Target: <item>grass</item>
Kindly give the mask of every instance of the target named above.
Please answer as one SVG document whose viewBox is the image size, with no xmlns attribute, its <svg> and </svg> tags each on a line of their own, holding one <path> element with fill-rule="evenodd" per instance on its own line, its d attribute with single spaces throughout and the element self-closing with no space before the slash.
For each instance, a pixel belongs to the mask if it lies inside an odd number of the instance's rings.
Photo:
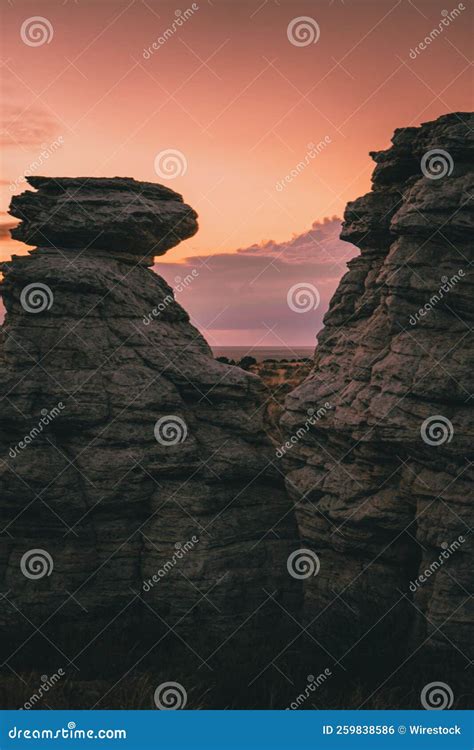
<svg viewBox="0 0 474 750">
<path fill-rule="evenodd" d="M 187 692 L 187 709 L 284 709 L 306 692 L 309 674 L 318 675 L 328 668 L 333 673 L 301 703 L 299 710 L 336 709 L 420 709 L 420 691 L 428 682 L 441 681 L 450 685 L 455 697 L 452 708 L 468 708 L 470 703 L 469 676 L 464 660 L 458 660 L 452 652 L 423 652 L 401 666 L 403 659 L 394 646 L 374 645 L 370 652 L 339 667 L 306 636 L 298 637 L 292 647 L 276 658 L 279 649 L 273 640 L 271 646 L 243 639 L 219 650 L 205 665 L 177 637 L 169 636 L 137 663 L 149 647 L 149 642 L 133 642 L 125 634 L 113 636 L 86 653 L 77 671 L 72 667 L 63 667 L 66 674 L 33 705 L 37 709 L 154 709 L 154 691 L 161 683 L 171 681 L 179 682 Z M 52 674 L 59 666 L 57 653 L 54 661 L 44 652 L 54 669 L 47 670 L 44 665 L 32 671 L 15 664 L 15 674 L 7 669 L 0 674 L 0 707 L 16 709 L 21 707 L 37 692 L 44 674 Z M 203 643 L 192 642 L 194 651 L 204 654 Z"/>
</svg>

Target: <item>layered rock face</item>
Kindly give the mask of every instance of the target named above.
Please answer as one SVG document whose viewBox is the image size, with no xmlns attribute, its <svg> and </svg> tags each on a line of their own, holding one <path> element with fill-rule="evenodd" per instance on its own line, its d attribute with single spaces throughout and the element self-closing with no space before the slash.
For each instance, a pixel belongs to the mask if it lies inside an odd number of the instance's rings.
<svg viewBox="0 0 474 750">
<path fill-rule="evenodd" d="M 13 237 L 30 245 L 45 247 L 72 248 L 80 251 L 100 249 L 109 251 L 123 258 L 130 254 L 136 262 L 141 261 L 151 265 L 154 256 L 161 255 L 184 239 L 194 235 L 198 228 L 196 212 L 184 203 L 180 195 L 161 185 L 136 181 L 129 178 L 50 178 L 32 175 L 27 180 L 38 192 L 27 191 L 12 199 L 10 213 L 23 221 L 12 232 Z"/>
<path fill-rule="evenodd" d="M 134 635 L 175 631 L 206 636 L 213 652 L 245 622 L 255 635 L 273 631 L 283 612 L 269 596 L 293 612 L 300 594 L 286 567 L 287 556 L 297 545 L 296 527 L 280 474 L 271 463 L 275 456 L 263 431 L 260 410 L 262 387 L 257 376 L 215 361 L 208 346 L 174 298 L 173 290 L 145 265 L 148 260 L 197 230 L 196 215 L 177 194 L 163 187 L 124 179 L 53 179 L 35 177 L 28 181 L 40 189 L 14 198 L 12 212 L 23 219 L 14 236 L 32 243 L 44 238 L 29 256 L 15 257 L 5 265 L 2 291 L 7 311 L 2 333 L 1 366 L 2 411 L 1 470 L 3 529 L 0 567 L 6 599 L 1 607 L 1 626 L 24 636 L 38 627 L 80 631 L 91 649 L 101 633 L 135 624 Z"/>
<path fill-rule="evenodd" d="M 391 148 L 371 154 L 376 163 L 372 192 L 348 204 L 341 237 L 359 246 L 361 255 L 350 261 L 325 318 L 311 374 L 287 399 L 283 425 L 287 435 L 301 435 L 285 457 L 288 489 L 293 499 L 304 545 L 320 557 L 320 573 L 305 580 L 305 620 L 322 642 L 343 662 L 364 646 L 371 650 L 380 638 L 381 651 L 409 653 L 429 647 L 448 650 L 462 660 L 472 655 L 472 627 L 474 616 L 469 597 L 472 548 L 468 530 L 472 527 L 473 434 L 472 403 L 473 338 L 472 215 L 473 162 L 472 115 L 458 112 L 420 126 L 395 130 Z M 306 431 L 307 409 L 317 410 L 327 402 L 330 407 Z"/>
</svg>

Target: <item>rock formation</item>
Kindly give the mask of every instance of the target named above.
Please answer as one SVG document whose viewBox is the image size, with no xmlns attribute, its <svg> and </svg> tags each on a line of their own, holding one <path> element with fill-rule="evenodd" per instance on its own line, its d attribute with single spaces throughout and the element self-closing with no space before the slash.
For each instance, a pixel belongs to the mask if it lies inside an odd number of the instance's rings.
<svg viewBox="0 0 474 750">
<path fill-rule="evenodd" d="M 469 577 L 473 567 L 469 529 L 472 525 L 473 436 L 472 403 L 473 342 L 472 209 L 473 168 L 472 115 L 456 112 L 420 126 L 396 129 L 390 149 L 370 154 L 376 163 L 372 192 L 348 204 L 341 238 L 358 245 L 362 254 L 351 261 L 327 312 L 309 378 L 289 395 L 281 425 L 290 437 L 307 421 L 307 409 L 316 410 L 327 402 L 331 405 L 285 455 L 288 489 L 294 501 L 303 544 L 320 558 L 320 573 L 305 580 L 305 620 L 310 629 L 343 664 L 360 648 L 381 654 L 435 648 L 458 655 L 462 661 L 472 655 L 472 606 L 469 599 Z"/>
<path fill-rule="evenodd" d="M 70 248 L 79 251 L 106 250 L 122 258 L 130 254 L 136 263 L 140 258 L 148 265 L 152 264 L 154 256 L 161 255 L 184 239 L 194 235 L 198 228 L 196 212 L 184 203 L 180 195 L 161 185 L 124 178 L 105 179 L 101 178 L 50 178 L 32 175 L 28 181 L 38 192 L 27 191 L 11 199 L 10 214 L 23 220 L 12 232 L 12 237 L 32 246 Z"/>
<path fill-rule="evenodd" d="M 162 186 L 125 179 L 78 179 L 30 177 L 28 182 L 39 189 L 13 198 L 11 212 L 22 220 L 13 236 L 37 247 L 27 256 L 16 256 L 4 266 L 3 294 L 7 313 L 2 332 L 1 367 L 2 396 L 1 473 L 3 528 L 0 567 L 6 598 L 2 606 L 1 627 L 19 635 L 21 645 L 34 626 L 64 632 L 78 631 L 92 659 L 97 636 L 135 625 L 134 635 L 175 631 L 194 634 L 193 649 L 199 634 L 210 642 L 203 658 L 247 622 L 253 634 L 273 632 L 283 613 L 270 596 L 292 611 L 299 600 L 298 583 L 287 574 L 286 559 L 298 543 L 294 519 L 279 471 L 272 464 L 275 455 L 263 431 L 259 407 L 263 388 L 257 376 L 216 362 L 208 346 L 174 298 L 173 290 L 146 265 L 165 250 L 197 232 L 196 214 L 177 194 Z"/>
<path fill-rule="evenodd" d="M 224 646 L 242 636 L 257 659 L 256 638 L 271 644 L 269 664 L 286 675 L 273 660 L 285 654 L 289 673 L 298 660 L 306 675 L 317 645 L 333 671 L 370 653 L 362 668 L 342 675 L 343 686 L 377 660 L 390 677 L 414 653 L 438 650 L 430 665 L 444 664 L 442 655 L 472 658 L 469 582 L 473 435 L 471 396 L 473 295 L 470 197 L 472 192 L 472 117 L 458 112 L 419 127 L 396 130 L 391 148 L 372 154 L 376 164 L 371 193 L 347 205 L 342 237 L 361 248 L 333 297 L 309 376 L 287 398 L 281 424 L 284 446 L 277 454 L 264 433 L 280 407 L 261 406 L 269 398 L 256 374 L 217 362 L 166 283 L 148 268 L 155 257 L 197 231 L 196 214 L 177 194 L 161 186 L 124 179 L 30 178 L 31 190 L 13 199 L 11 213 L 23 220 L 13 234 L 36 249 L 5 264 L 2 291 L 7 311 L 1 343 L 2 430 L 0 434 L 2 509 L 0 573 L 3 580 L 0 631 L 9 635 L 2 655 L 8 666 L 26 668 L 28 642 L 40 638 L 68 660 L 86 659 L 91 665 L 117 633 L 126 633 L 132 668 L 142 661 L 149 681 L 154 678 L 146 647 L 136 659 L 136 639 L 151 639 L 151 649 L 172 633 L 192 674 Z M 231 690 L 204 707 L 244 707 L 253 688 L 267 709 L 274 699 L 271 680 L 268 699 L 257 682 L 244 681 L 241 695 L 235 688 L 235 671 L 243 652 L 236 648 L 234 661 L 228 660 Z M 304 627 L 274 648 L 278 628 L 299 621 L 300 578 L 305 586 Z M 119 684 L 113 679 L 98 691 L 100 700 Z M 278 367 L 277 379 L 269 372 L 269 384 L 284 390 Z M 283 470 L 300 531 L 281 480 Z M 334 675 L 335 708 L 343 708 Z M 203 707 L 199 693 L 192 707 Z"/>
</svg>

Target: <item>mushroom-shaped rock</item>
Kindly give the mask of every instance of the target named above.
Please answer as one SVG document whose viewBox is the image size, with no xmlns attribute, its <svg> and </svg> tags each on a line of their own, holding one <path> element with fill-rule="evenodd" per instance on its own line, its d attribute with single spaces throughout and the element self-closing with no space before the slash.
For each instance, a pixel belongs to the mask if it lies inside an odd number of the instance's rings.
<svg viewBox="0 0 474 750">
<path fill-rule="evenodd" d="M 198 228 L 196 212 L 188 205 L 184 203 L 181 195 L 162 185 L 137 181 L 131 178 L 96 178 L 90 177 L 76 178 L 31 176 L 26 179 L 36 192 L 26 191 L 11 200 L 10 213 L 22 221 L 12 232 L 13 237 L 30 245 L 67 249 L 111 251 L 115 254 L 131 255 L 136 262 L 140 260 L 150 266 L 153 262 L 153 257 L 161 255 L 181 241 L 194 235 Z"/>
</svg>

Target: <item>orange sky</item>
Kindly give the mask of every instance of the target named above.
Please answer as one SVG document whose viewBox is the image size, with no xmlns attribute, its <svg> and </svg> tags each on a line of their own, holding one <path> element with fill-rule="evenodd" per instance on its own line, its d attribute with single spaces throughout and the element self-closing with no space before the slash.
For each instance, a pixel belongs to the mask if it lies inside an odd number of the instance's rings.
<svg viewBox="0 0 474 750">
<path fill-rule="evenodd" d="M 145 59 L 143 53 L 175 20 L 176 3 L 153 0 L 64 0 L 38 2 L 15 0 L 14 4 L 2 3 L 2 171 L 0 224 L 9 221 L 6 212 L 14 183 L 56 138 L 63 141 L 35 172 L 50 175 L 117 175 L 162 182 L 181 193 L 200 215 L 199 234 L 167 253 L 167 263 L 193 256 L 226 253 L 269 239 L 282 242 L 309 229 L 315 220 L 342 213 L 346 202 L 369 190 L 372 165 L 368 151 L 386 147 L 394 128 L 429 120 L 449 111 L 472 109 L 469 81 L 469 41 L 472 28 L 472 12 L 467 8 L 422 52 L 411 60 L 409 51 L 420 43 L 457 3 L 434 0 L 397 0 L 300 2 L 280 0 L 199 0 L 198 7 L 165 43 Z M 167 181 L 157 176 L 154 167 L 156 153 L 168 148 L 181 150 L 187 161 L 186 174 Z M 288 40 L 287 24 L 297 16 L 311 16 L 319 25 L 319 40 L 313 44 L 297 47 Z M 50 22 L 54 36 L 42 46 L 28 46 L 20 36 L 23 21 L 38 14 Z M 279 190 L 275 186 L 308 154 L 308 143 L 325 140 L 326 145 L 299 175 Z M 1 258 L 28 248 L 3 237 Z M 193 4 L 185 0 L 178 5 L 183 12 Z"/>
</svg>

